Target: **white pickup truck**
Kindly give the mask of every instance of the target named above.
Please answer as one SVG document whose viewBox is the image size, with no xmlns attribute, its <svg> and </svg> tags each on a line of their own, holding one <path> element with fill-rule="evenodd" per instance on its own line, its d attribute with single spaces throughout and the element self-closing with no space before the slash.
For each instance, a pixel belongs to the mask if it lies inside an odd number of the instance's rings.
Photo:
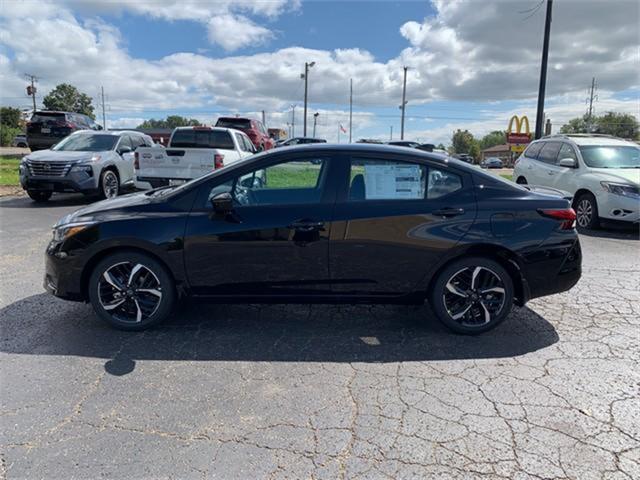
<svg viewBox="0 0 640 480">
<path fill-rule="evenodd" d="M 139 147 L 135 152 L 134 168 L 135 172 L 135 186 L 140 189 L 146 189 L 155 188 L 171 184 L 179 184 L 204 175 L 210 172 L 241 160 L 255 153 L 255 148 L 247 135 L 240 131 L 228 128 L 199 126 L 201 127 L 177 127 L 172 133 L 167 148 L 160 145 L 149 147 Z"/>
</svg>

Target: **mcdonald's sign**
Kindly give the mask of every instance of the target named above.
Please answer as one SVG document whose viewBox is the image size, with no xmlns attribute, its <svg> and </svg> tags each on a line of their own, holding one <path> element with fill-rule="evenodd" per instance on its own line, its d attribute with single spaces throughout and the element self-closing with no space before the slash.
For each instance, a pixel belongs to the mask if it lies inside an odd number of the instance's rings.
<svg viewBox="0 0 640 480">
<path fill-rule="evenodd" d="M 531 135 L 528 117 L 524 115 L 519 118 L 517 115 L 513 115 L 509 121 L 507 132 L 507 143 L 516 145 L 521 144 L 528 144 L 531 140 Z M 512 130 L 515 122 L 515 132 Z"/>
</svg>

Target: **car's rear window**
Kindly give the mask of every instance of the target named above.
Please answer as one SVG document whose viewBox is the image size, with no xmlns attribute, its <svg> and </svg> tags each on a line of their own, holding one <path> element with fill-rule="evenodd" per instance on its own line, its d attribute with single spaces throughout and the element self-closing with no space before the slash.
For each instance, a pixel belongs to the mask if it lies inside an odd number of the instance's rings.
<svg viewBox="0 0 640 480">
<path fill-rule="evenodd" d="M 541 149 L 544 144 L 544 142 L 536 142 L 538 143 L 533 143 L 528 147 L 524 153 L 524 156 L 530 158 L 536 159 Z"/>
<path fill-rule="evenodd" d="M 226 131 L 214 130 L 185 129 L 176 131 L 171 139 L 170 146 L 174 148 L 206 148 L 235 149 L 230 133 Z"/>
<path fill-rule="evenodd" d="M 242 129 L 251 129 L 251 124 L 250 120 L 245 119 L 219 118 L 216 124 L 217 127 L 231 128 Z"/>
<path fill-rule="evenodd" d="M 58 113 L 36 112 L 32 117 L 30 121 L 32 123 L 47 123 L 51 122 L 54 123 L 58 121 L 65 121 L 65 113 Z"/>
</svg>

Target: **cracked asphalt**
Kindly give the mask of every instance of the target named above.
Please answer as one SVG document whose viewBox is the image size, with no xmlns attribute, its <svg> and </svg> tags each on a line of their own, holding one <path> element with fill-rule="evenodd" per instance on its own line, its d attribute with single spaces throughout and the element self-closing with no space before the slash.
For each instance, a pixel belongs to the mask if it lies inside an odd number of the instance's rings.
<svg viewBox="0 0 640 480">
<path fill-rule="evenodd" d="M 509 319 L 494 331 L 475 338 L 452 335 L 431 319 L 428 307 L 380 306 L 224 306 L 194 305 L 183 307 L 167 325 L 140 334 L 113 331 L 99 321 L 88 305 L 61 301 L 42 293 L 43 253 L 53 221 L 84 202 L 78 197 L 60 197 L 43 208 L 24 198 L 0 199 L 1 451 L 0 478 L 255 479 L 419 478 L 458 479 L 640 479 L 640 244 L 637 231 L 581 235 L 584 254 L 584 277 L 570 292 L 532 301 L 526 308 L 515 308 Z"/>
</svg>

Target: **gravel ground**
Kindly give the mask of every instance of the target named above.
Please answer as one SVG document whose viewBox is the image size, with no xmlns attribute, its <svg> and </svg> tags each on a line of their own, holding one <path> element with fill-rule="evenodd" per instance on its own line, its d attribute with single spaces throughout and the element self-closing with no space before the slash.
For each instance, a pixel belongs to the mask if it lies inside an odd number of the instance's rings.
<svg viewBox="0 0 640 480">
<path fill-rule="evenodd" d="M 571 292 L 533 301 L 525 308 L 515 308 L 508 321 L 490 333 L 474 338 L 451 335 L 432 320 L 427 307 L 273 306 L 191 306 L 182 308 L 171 322 L 155 330 L 136 334 L 113 331 L 98 321 L 88 305 L 60 301 L 42 293 L 43 252 L 52 222 L 85 201 L 79 197 L 61 197 L 42 208 L 23 197 L 0 199 L 0 317 L 1 333 L 0 478 L 184 478 L 295 479 L 375 478 L 640 479 L 640 247 L 637 231 L 583 235 L 584 277 Z"/>
</svg>

